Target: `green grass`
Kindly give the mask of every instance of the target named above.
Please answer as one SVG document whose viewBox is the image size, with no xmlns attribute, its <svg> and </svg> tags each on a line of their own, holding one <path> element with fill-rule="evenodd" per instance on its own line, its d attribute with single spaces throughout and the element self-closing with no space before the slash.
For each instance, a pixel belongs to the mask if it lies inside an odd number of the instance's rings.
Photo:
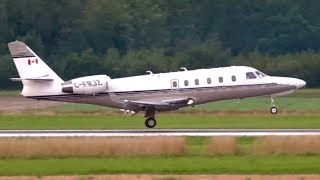
<svg viewBox="0 0 320 180">
<path fill-rule="evenodd" d="M 308 115 L 302 113 L 298 115 L 229 115 L 219 115 L 204 113 L 180 114 L 163 114 L 158 116 L 158 121 L 157 128 L 320 128 L 320 115 Z M 92 115 L 88 114 L 74 115 L 22 115 L 0 115 L 0 129 L 102 129 L 125 128 L 145 128 L 144 122 L 144 118 L 141 116 L 130 117 L 121 115 Z"/>
<path fill-rule="evenodd" d="M 134 173 L 163 174 L 167 173 L 174 174 L 244 174 L 303 174 L 320 173 L 320 156 L 219 156 L 192 156 L 188 157 L 132 157 L 96 158 L 77 158 L 55 159 L 4 159 L 0 160 L 0 175 L 35 175 L 39 176 L 43 175 L 66 174 L 97 174 Z"/>
<path fill-rule="evenodd" d="M 292 97 L 312 97 L 310 98 L 320 97 L 320 89 L 299 89 L 301 90 L 297 90 L 294 94 L 289 95 Z"/>
<path fill-rule="evenodd" d="M 22 96 L 20 95 L 21 91 L 19 90 L 20 91 L 16 91 L 10 90 L 12 91 L 8 90 L 0 90 L 0 97 L 7 97 Z"/>
</svg>

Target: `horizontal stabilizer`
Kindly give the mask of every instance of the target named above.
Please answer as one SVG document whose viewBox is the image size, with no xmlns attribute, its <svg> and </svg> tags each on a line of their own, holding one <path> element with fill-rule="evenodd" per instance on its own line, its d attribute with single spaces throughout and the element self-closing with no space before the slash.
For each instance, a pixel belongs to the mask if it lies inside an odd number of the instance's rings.
<svg viewBox="0 0 320 180">
<path fill-rule="evenodd" d="M 32 81 L 53 81 L 53 79 L 49 78 L 10 78 L 10 80 L 15 81 L 29 80 Z"/>
</svg>

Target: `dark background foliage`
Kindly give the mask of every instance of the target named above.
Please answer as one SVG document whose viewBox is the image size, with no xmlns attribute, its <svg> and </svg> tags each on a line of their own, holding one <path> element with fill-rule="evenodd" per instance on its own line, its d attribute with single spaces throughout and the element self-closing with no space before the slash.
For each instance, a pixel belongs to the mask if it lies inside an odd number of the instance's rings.
<svg viewBox="0 0 320 180">
<path fill-rule="evenodd" d="M 247 65 L 252 66 L 272 75 L 291 76 L 301 78 L 307 81 L 309 87 L 320 86 L 320 1 L 316 0 L 227 0 L 91 0 L 30 0 L 26 1 L 14 0 L 1 0 L 0 8 L 0 88 L 17 88 L 17 83 L 10 82 L 8 78 L 18 76 L 7 48 L 7 43 L 16 40 L 24 41 L 41 57 L 65 80 L 71 79 L 76 77 L 97 74 L 106 74 L 114 78 L 142 74 L 147 70 L 155 72 L 175 71 L 183 66 L 189 69 L 236 65 Z"/>
</svg>

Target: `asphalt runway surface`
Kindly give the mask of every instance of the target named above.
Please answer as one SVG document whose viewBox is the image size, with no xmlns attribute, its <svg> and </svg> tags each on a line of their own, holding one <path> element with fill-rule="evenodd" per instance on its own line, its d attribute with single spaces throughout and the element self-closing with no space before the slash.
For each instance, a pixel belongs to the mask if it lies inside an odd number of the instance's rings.
<svg viewBox="0 0 320 180">
<path fill-rule="evenodd" d="M 116 129 L 112 130 L 0 130 L 0 137 L 87 137 L 122 137 L 155 136 L 230 136 L 243 137 L 274 136 L 313 136 L 320 135 L 320 129 Z"/>
</svg>

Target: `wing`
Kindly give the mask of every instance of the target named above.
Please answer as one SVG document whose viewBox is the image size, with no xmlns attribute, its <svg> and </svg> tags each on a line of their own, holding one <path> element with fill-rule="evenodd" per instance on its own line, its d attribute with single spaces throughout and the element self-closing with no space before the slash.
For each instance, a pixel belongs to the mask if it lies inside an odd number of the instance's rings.
<svg viewBox="0 0 320 180">
<path fill-rule="evenodd" d="M 184 105 L 189 105 L 193 104 L 193 100 L 191 98 L 187 98 L 187 97 L 185 98 L 176 98 L 172 99 L 168 98 L 160 99 L 150 99 L 134 101 L 125 100 L 124 102 L 126 103 L 139 105 L 154 106 L 167 106 Z"/>
<path fill-rule="evenodd" d="M 150 98 L 135 100 L 121 100 L 117 98 L 118 103 L 119 101 L 124 103 L 124 108 L 127 110 L 131 110 L 137 112 L 141 110 L 154 109 L 160 111 L 165 111 L 179 109 L 179 108 L 188 106 L 193 104 L 194 102 L 193 98 L 187 97 L 159 97 L 155 98 Z M 113 95 L 114 100 L 116 95 Z"/>
<path fill-rule="evenodd" d="M 158 111 L 166 111 L 178 109 L 182 107 L 185 107 L 189 105 L 193 104 L 194 100 L 192 98 L 186 97 L 182 97 L 184 98 L 165 98 L 147 99 L 135 100 L 131 101 L 129 100 L 124 100 L 125 105 L 125 109 L 136 111 L 136 112 L 141 110 L 154 109 Z"/>
</svg>

